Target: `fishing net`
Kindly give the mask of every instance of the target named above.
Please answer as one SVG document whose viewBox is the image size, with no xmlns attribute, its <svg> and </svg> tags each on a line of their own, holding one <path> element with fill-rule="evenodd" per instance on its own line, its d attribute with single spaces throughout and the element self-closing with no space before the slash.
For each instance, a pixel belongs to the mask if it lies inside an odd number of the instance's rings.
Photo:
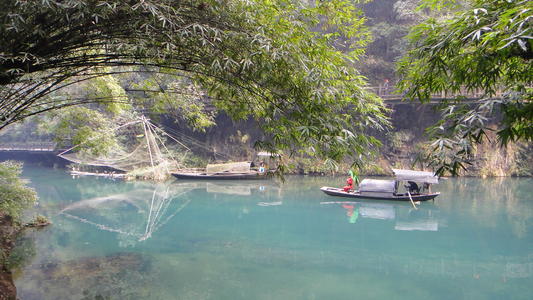
<svg viewBox="0 0 533 300">
<path fill-rule="evenodd" d="M 162 180 L 168 177 L 170 173 L 182 167 L 180 163 L 180 151 L 182 159 L 186 154 L 189 149 L 182 144 L 175 140 L 172 151 L 166 146 L 166 139 L 171 137 L 162 130 L 143 117 L 138 121 L 120 126 L 115 129 L 115 135 L 122 138 L 117 143 L 115 147 L 103 155 L 98 155 L 88 151 L 81 151 L 80 147 L 76 146 L 60 154 L 58 156 L 80 165 L 77 167 L 82 170 L 93 170 L 86 168 L 86 166 L 99 167 L 106 167 L 105 171 L 113 172 L 126 173 L 131 176 L 157 180 Z"/>
</svg>

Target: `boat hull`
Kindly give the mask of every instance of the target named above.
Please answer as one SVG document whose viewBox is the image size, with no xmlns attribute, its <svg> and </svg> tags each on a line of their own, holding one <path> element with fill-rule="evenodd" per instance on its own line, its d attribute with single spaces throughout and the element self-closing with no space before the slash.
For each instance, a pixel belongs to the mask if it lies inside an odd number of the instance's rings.
<svg viewBox="0 0 533 300">
<path fill-rule="evenodd" d="M 217 173 L 213 174 L 197 173 L 172 173 L 173 176 L 179 179 L 184 179 L 205 180 L 243 180 L 258 179 L 262 179 L 267 178 L 266 174 L 262 173 L 254 172 L 252 173 Z"/>
<path fill-rule="evenodd" d="M 321 190 L 326 194 L 332 196 L 344 197 L 361 199 L 380 200 L 405 201 L 409 201 L 411 200 L 409 196 L 404 194 L 400 195 L 392 195 L 394 194 L 378 196 L 380 195 L 362 195 L 358 192 L 345 192 L 342 188 L 326 187 L 322 187 Z M 411 195 L 412 201 L 426 201 L 431 200 L 441 194 L 437 191 L 436 193 Z"/>
</svg>

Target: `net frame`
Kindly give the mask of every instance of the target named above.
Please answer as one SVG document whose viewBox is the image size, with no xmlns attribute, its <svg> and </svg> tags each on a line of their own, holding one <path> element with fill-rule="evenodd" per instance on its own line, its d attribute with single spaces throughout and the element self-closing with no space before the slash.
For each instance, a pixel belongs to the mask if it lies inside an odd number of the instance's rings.
<svg viewBox="0 0 533 300">
<path fill-rule="evenodd" d="M 122 172 L 129 173 L 136 177 L 140 177 L 149 178 L 157 180 L 163 180 L 170 176 L 171 172 L 182 167 L 168 148 L 160 135 L 163 135 L 169 138 L 185 149 L 182 159 L 186 156 L 190 149 L 182 143 L 162 130 L 142 115 L 138 120 L 132 121 L 116 127 L 112 130 L 115 132 L 126 127 L 140 125 L 142 129 L 143 138 L 135 148 L 131 151 L 126 151 L 121 148 L 112 150 L 104 156 L 92 155 L 87 153 L 77 152 L 73 151 L 84 144 L 99 137 L 97 136 L 83 143 L 76 145 L 58 154 L 58 156 L 75 163 L 86 166 L 105 167 Z"/>
</svg>

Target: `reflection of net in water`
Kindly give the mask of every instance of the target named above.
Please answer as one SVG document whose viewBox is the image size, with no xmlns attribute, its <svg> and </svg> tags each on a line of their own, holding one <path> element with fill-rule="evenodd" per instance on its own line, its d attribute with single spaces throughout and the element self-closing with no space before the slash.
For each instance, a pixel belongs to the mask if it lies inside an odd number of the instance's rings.
<svg viewBox="0 0 533 300">
<path fill-rule="evenodd" d="M 127 236 L 136 240 L 132 244 L 139 241 L 143 241 L 150 238 L 154 233 L 188 205 L 191 199 L 183 196 L 192 189 L 187 187 L 177 190 L 168 186 L 166 187 L 157 187 L 153 190 L 147 189 L 141 189 L 119 194 L 103 197 L 97 197 L 79 201 L 68 206 L 61 211 L 60 214 L 83 223 L 94 226 L 101 230 L 118 233 L 123 236 Z"/>
<path fill-rule="evenodd" d="M 180 152 L 187 154 L 188 148 L 143 117 L 139 120 L 122 125 L 113 130 L 115 135 L 127 136 L 126 141 L 137 140 L 137 144 L 133 145 L 129 145 L 125 142 L 118 143 L 117 147 L 114 148 L 104 155 L 97 155 L 84 151 L 76 151 L 80 145 L 71 148 L 58 155 L 70 161 L 83 165 L 102 167 L 108 167 L 118 171 L 131 173 L 135 175 L 158 179 L 162 179 L 169 175 L 170 172 L 181 167 L 165 144 L 164 138 L 170 138 L 175 142 Z"/>
</svg>

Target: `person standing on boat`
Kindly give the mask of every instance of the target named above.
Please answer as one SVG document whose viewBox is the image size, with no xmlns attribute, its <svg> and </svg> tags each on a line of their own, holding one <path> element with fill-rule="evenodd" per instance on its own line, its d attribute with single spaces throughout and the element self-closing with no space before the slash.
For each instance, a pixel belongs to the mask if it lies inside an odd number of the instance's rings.
<svg viewBox="0 0 533 300">
<path fill-rule="evenodd" d="M 267 170 L 265 170 L 265 165 L 264 161 L 261 161 L 259 167 L 259 173 L 263 173 Z"/>
<path fill-rule="evenodd" d="M 418 194 L 420 193 L 420 189 L 417 183 L 413 181 L 408 181 L 408 189 L 409 193 L 414 194 Z"/>
</svg>

